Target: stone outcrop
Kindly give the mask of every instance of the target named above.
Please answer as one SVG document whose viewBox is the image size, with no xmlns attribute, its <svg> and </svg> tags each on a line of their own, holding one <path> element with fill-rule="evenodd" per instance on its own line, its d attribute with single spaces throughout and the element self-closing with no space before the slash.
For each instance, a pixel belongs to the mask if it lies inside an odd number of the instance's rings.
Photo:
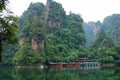
<svg viewBox="0 0 120 80">
<path fill-rule="evenodd" d="M 94 33 L 94 37 L 97 35 L 101 27 L 100 23 L 98 22 L 89 22 L 88 25 L 93 28 L 92 31 Z M 99 24 L 98 25 L 98 23 L 99 23 Z"/>
<path fill-rule="evenodd" d="M 84 23 L 83 27 L 86 35 L 87 41 L 86 45 L 89 45 L 94 42 L 95 39 L 101 28 L 101 26 L 102 26 L 100 21 L 96 22 L 91 22 L 93 21 L 86 23 Z"/>
<path fill-rule="evenodd" d="M 47 0 L 45 8 L 44 13 L 41 15 L 37 15 L 37 11 L 36 10 L 32 10 L 32 13 L 36 15 L 33 16 L 41 18 L 42 15 L 42 19 L 44 19 L 45 23 L 44 22 L 46 30 L 46 34 L 52 34 L 50 33 L 54 34 L 57 29 L 60 28 L 61 24 L 59 20 L 57 22 L 55 18 L 53 21 L 53 17 L 49 16 L 49 14 L 51 9 L 51 5 L 52 3 L 57 4 L 57 3 L 51 0 Z M 32 34 L 32 37 L 30 33 L 30 36 L 29 34 L 27 35 L 31 37 L 29 37 L 29 41 L 31 45 L 31 48 L 36 51 L 39 50 L 43 50 L 45 47 L 45 40 L 41 38 L 42 39 L 37 39 L 43 36 L 36 34 Z M 22 46 L 25 41 L 26 38 L 21 38 L 19 42 L 19 45 Z M 36 29 L 32 31 L 36 31 L 38 27 L 38 30 L 40 26 L 41 27 L 40 25 L 35 26 L 37 25 L 33 26 L 29 26 L 33 28 L 31 29 Z M 49 17 L 50 19 L 51 20 L 48 19 Z M 50 28 L 51 31 L 49 31 Z M 55 15 L 54 13 L 53 15 Z"/>
<path fill-rule="evenodd" d="M 36 51 L 39 50 L 43 50 L 45 46 L 43 45 L 45 45 L 45 41 L 44 40 L 38 41 L 34 38 L 32 38 L 31 41 L 31 45 L 32 49 Z"/>
<path fill-rule="evenodd" d="M 20 39 L 19 44 L 21 47 L 24 43 L 25 38 L 24 37 Z"/>
<path fill-rule="evenodd" d="M 47 23 L 48 16 L 50 8 L 50 1 L 52 0 L 47 0 L 47 3 L 46 4 L 44 16 L 45 16 L 45 23 Z"/>
<path fill-rule="evenodd" d="M 31 46 L 33 50 L 34 48 L 35 52 L 38 48 L 38 45 L 36 40 L 35 39 L 31 39 Z"/>
</svg>

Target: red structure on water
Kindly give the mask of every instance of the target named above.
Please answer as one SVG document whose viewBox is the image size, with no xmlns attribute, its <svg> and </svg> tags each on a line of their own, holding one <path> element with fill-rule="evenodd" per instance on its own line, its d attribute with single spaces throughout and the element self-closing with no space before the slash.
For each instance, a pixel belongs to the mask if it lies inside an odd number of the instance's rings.
<svg viewBox="0 0 120 80">
<path fill-rule="evenodd" d="M 50 68 L 79 68 L 85 66 L 98 66 L 98 62 L 97 62 L 93 59 L 83 58 L 79 58 L 77 59 L 73 62 L 50 62 L 48 66 Z"/>
</svg>

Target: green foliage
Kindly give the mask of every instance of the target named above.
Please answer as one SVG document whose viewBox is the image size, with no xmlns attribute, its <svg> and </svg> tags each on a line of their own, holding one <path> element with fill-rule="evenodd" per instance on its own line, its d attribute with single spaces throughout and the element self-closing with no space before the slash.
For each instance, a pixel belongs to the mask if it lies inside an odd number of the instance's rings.
<svg viewBox="0 0 120 80">
<path fill-rule="evenodd" d="M 6 45 L 3 43 L 14 44 L 16 43 L 18 39 L 17 35 L 18 29 L 18 24 L 17 23 L 18 19 L 15 15 L 14 17 L 12 13 L 9 9 L 6 8 L 8 7 L 6 7 L 8 3 L 7 4 L 8 0 L 1 0 L 0 3 L 0 15 L 1 13 L 0 18 L 0 62 L 2 58 L 1 52 L 2 54 L 3 48 L 2 50 L 3 45 L 2 44 Z"/>
<path fill-rule="evenodd" d="M 44 7 L 45 7 L 43 4 L 38 2 L 39 3 L 31 3 L 29 8 L 27 9 L 31 11 L 30 12 L 34 15 L 38 16 L 43 15 L 44 11 Z M 38 9 L 38 7 L 39 7 L 39 8 Z"/>
<path fill-rule="evenodd" d="M 120 14 L 113 14 L 113 15 L 106 17 L 103 22 L 102 27 L 102 31 L 103 29 L 106 33 L 106 34 L 110 36 L 115 44 L 116 45 L 118 45 L 116 46 L 120 45 L 120 35 L 119 37 L 120 31 L 120 21 L 119 23 L 120 19 Z"/>
<path fill-rule="evenodd" d="M 40 57 L 42 56 L 38 53 L 40 52 L 35 51 L 32 49 L 31 48 L 29 43 L 25 43 L 19 50 L 19 52 L 18 50 L 14 57 L 13 61 L 15 62 L 12 62 L 16 65 L 36 65 L 42 63 L 43 63 L 43 57 Z M 42 51 L 41 50 L 41 52 L 42 52 Z"/>
<path fill-rule="evenodd" d="M 5 8 L 6 10 L 6 5 L 8 1 L 9 0 L 1 0 L 0 3 L 0 12 L 4 10 Z"/>
<path fill-rule="evenodd" d="M 120 42 L 120 35 L 119 37 L 120 31 L 120 14 L 114 14 L 105 18 L 102 24 L 100 24 L 100 22 L 95 23 L 93 22 L 85 23 L 84 25 L 84 29 L 87 39 L 87 44 L 93 42 L 93 43 L 90 47 L 90 52 L 89 57 L 95 58 L 96 59 L 101 62 L 106 63 L 115 62 L 120 60 L 119 48 Z M 97 32 L 97 36 L 94 31 L 96 29 L 94 29 L 95 27 L 93 26 L 96 26 L 96 28 L 100 26 L 101 26 L 99 30 Z"/>
<path fill-rule="evenodd" d="M 17 50 L 17 45 L 7 44 L 9 43 L 4 43 L 3 47 L 2 56 L 2 60 L 0 64 L 3 65 L 7 66 L 11 66 L 14 65 L 13 62 L 13 58 Z"/>
<path fill-rule="evenodd" d="M 22 46 L 20 46 L 18 50 L 15 54 L 13 61 L 14 64 L 19 65 L 38 65 L 45 62 L 45 53 L 44 49 L 41 49 L 39 45 L 41 45 L 41 41 L 44 41 L 45 39 L 45 24 L 43 18 L 44 9 L 44 5 L 41 3 L 31 3 L 27 11 L 24 12 L 22 17 L 21 17 L 19 22 L 20 26 L 19 32 L 19 36 L 20 40 L 21 38 L 25 38 L 24 39 Z M 32 48 L 32 44 L 34 46 L 39 46 L 36 49 L 36 50 Z M 33 41 L 34 39 L 34 43 Z M 37 44 L 34 44 L 35 43 Z"/>
<path fill-rule="evenodd" d="M 85 43 L 85 37 L 84 32 L 82 28 L 82 24 L 83 22 L 82 18 L 79 15 L 72 13 L 71 14 L 67 16 L 67 20 L 65 21 L 67 21 L 66 25 L 61 27 L 61 29 L 59 29 L 56 33 L 48 35 L 47 36 L 46 41 L 47 39 L 46 44 L 46 51 L 47 61 L 72 61 L 77 58 L 80 57 L 86 56 L 86 54 L 84 54 L 85 50 L 85 47 L 83 47 Z"/>
<path fill-rule="evenodd" d="M 81 26 L 82 26 L 83 22 L 83 20 L 79 14 L 75 14 L 71 12 L 68 16 L 67 19 L 67 23 L 68 27 L 78 29 L 78 31 L 84 32 L 83 31 L 83 30 Z M 77 30 L 76 29 L 76 31 L 77 31 Z"/>
<path fill-rule="evenodd" d="M 45 8 L 44 4 L 37 2 L 39 3 L 31 3 L 27 11 L 24 11 L 24 12 L 19 21 L 20 27 L 20 29 L 24 27 L 22 26 L 26 26 L 24 25 L 29 26 L 29 23 L 32 23 L 33 19 L 32 21 L 33 18 L 34 20 L 33 15 L 39 17 L 37 18 L 42 18 L 43 20 L 44 16 L 43 18 L 44 8 Z"/>
<path fill-rule="evenodd" d="M 92 45 L 92 50 L 94 54 L 95 55 L 91 55 L 94 57 L 99 61 L 103 63 L 106 63 L 115 62 L 115 56 L 118 54 L 114 44 L 113 45 L 113 41 L 109 38 L 111 37 L 109 37 L 103 32 L 99 34 L 98 37 L 95 42 L 93 46 Z"/>
<path fill-rule="evenodd" d="M 67 21 L 66 25 L 67 23 L 67 27 L 72 33 L 72 37 L 74 37 L 75 41 L 74 39 L 74 44 L 75 42 L 77 46 L 79 44 L 80 45 L 84 44 L 83 45 L 86 43 L 85 36 L 83 29 L 83 20 L 80 15 L 72 13 L 71 12 L 68 16 L 66 21 Z"/>
<path fill-rule="evenodd" d="M 15 44 L 13 43 L 17 42 L 17 38 L 18 40 L 17 35 L 18 27 L 17 20 L 19 19 L 11 15 L 7 16 L 3 18 L 0 18 L 1 30 L 0 28 L 1 32 L 0 31 L 1 35 L 2 40 L 3 40 L 8 43 Z"/>
<path fill-rule="evenodd" d="M 45 24 L 43 20 L 36 17 L 35 16 L 31 24 L 30 25 L 34 27 L 31 27 L 30 32 L 30 37 L 36 37 L 38 41 L 39 40 L 44 40 L 45 36 L 45 29 L 44 24 Z"/>
<path fill-rule="evenodd" d="M 51 0 L 50 3 L 49 9 L 46 10 L 48 11 L 49 10 L 48 18 L 47 21 L 46 25 L 47 29 L 46 27 L 46 33 L 48 34 L 52 33 L 53 34 L 60 30 L 60 28 L 64 27 L 66 23 L 65 24 L 66 20 L 66 16 L 67 16 L 65 11 L 64 10 L 64 9 L 61 4 Z M 48 6 L 48 5 L 47 4 L 47 6 Z"/>
<path fill-rule="evenodd" d="M 56 62 L 61 61 L 72 61 L 77 58 L 79 57 L 83 57 L 87 56 L 87 49 L 84 46 L 86 41 L 83 29 L 82 27 L 83 21 L 80 15 L 78 14 L 71 13 L 68 15 L 66 15 L 64 10 L 62 7 L 62 5 L 54 1 L 50 1 L 50 8 L 48 16 L 47 22 L 44 21 L 43 17 L 45 13 L 43 14 L 44 7 L 43 4 L 39 3 L 37 3 L 31 4 L 27 11 L 25 11 L 21 18 L 19 22 L 21 27 L 20 26 L 20 30 L 19 34 L 20 38 L 25 38 L 24 43 L 15 54 L 13 62 L 17 65 L 32 65 L 36 64 L 45 63 L 52 61 Z M 43 49 L 36 49 L 35 51 L 31 45 L 33 45 L 32 39 L 33 41 L 37 43 L 37 46 L 42 45 L 40 42 L 43 41 L 45 41 L 44 45 L 45 45 Z M 38 12 L 41 11 L 41 13 Z M 86 51 L 86 54 L 83 53 L 85 53 Z"/>
<path fill-rule="evenodd" d="M 50 7 L 48 8 L 50 8 L 48 16 L 48 21 L 57 22 L 61 23 L 61 27 L 62 26 L 64 25 L 64 21 L 66 17 L 66 13 L 65 15 L 66 11 L 65 13 L 64 9 L 61 4 L 54 1 L 50 1 Z"/>
<path fill-rule="evenodd" d="M 97 38 L 95 42 L 96 43 L 94 43 L 92 48 L 93 54 L 90 55 L 94 56 L 98 61 L 105 63 L 112 62 L 117 62 L 115 61 L 120 59 L 119 48 L 119 39 L 120 41 L 119 36 L 120 24 L 119 19 L 120 21 L 120 15 L 118 14 L 114 14 L 111 16 L 109 16 L 105 18 L 102 24 L 101 31 L 100 35 L 99 33 Z"/>
</svg>

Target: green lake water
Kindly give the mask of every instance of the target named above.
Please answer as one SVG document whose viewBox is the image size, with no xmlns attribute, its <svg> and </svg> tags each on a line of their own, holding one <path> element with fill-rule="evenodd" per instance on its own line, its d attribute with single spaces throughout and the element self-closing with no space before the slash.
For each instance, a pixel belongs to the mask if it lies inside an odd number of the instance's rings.
<svg viewBox="0 0 120 80">
<path fill-rule="evenodd" d="M 89 70 L 89 69 L 82 70 L 84 69 L 58 69 L 60 70 L 56 69 L 44 69 L 46 70 L 42 69 L 44 70 L 38 69 L 23 69 L 7 68 L 0 68 L 0 80 L 120 80 L 120 67 L 114 67 L 112 68 L 107 68 L 93 69 Z"/>
</svg>

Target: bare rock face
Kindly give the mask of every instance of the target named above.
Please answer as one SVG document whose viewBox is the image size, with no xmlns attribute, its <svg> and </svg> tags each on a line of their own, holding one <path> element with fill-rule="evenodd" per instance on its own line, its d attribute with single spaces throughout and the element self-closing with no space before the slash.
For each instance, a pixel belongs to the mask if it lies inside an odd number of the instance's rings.
<svg viewBox="0 0 120 80">
<path fill-rule="evenodd" d="M 39 40 L 38 42 L 36 38 L 31 38 L 31 48 L 36 51 L 39 50 L 43 50 L 45 46 L 43 45 L 45 45 L 45 41 L 43 40 Z M 21 38 L 19 42 L 19 45 L 22 46 L 24 44 L 25 38 Z"/>
<path fill-rule="evenodd" d="M 86 35 L 87 41 L 86 45 L 89 45 L 94 41 L 101 29 L 102 25 L 100 21 L 94 22 L 90 21 L 92 22 L 84 23 L 83 27 Z"/>
<path fill-rule="evenodd" d="M 47 24 L 49 25 L 47 26 L 51 26 L 55 27 L 60 28 L 60 23 L 58 22 L 49 21 Z"/>
<path fill-rule="evenodd" d="M 39 50 L 43 50 L 44 48 L 45 41 L 44 40 L 40 41 L 36 41 L 35 37 L 34 39 L 33 37 L 31 40 L 31 45 L 32 49 L 36 51 Z"/>
<path fill-rule="evenodd" d="M 44 49 L 45 45 L 44 47 L 45 41 L 44 40 L 40 42 L 38 46 L 40 47 L 38 47 L 39 49 L 40 50 Z"/>
<path fill-rule="evenodd" d="M 44 15 L 43 13 L 42 18 L 43 18 L 45 22 L 44 25 L 45 23 L 46 32 L 44 33 L 49 34 L 53 33 L 54 34 L 57 30 L 58 29 L 60 28 L 61 24 L 59 18 L 57 22 L 56 18 L 55 20 L 53 16 L 55 16 L 55 14 L 53 11 L 54 15 L 53 13 L 52 16 L 49 15 L 52 8 L 51 9 L 51 4 L 53 7 L 54 4 L 58 4 L 52 0 L 47 0 L 46 7 L 45 5 Z M 29 37 L 29 43 L 31 44 L 31 48 L 36 51 L 39 50 L 43 50 L 45 47 L 45 40 L 43 38 L 39 39 L 41 36 L 42 35 L 34 34 L 33 35 Z M 25 40 L 27 37 L 23 38 L 21 38 L 19 42 L 19 45 L 22 46 L 25 41 Z M 32 31 L 36 31 L 38 29 L 36 28 L 41 29 L 39 27 L 41 26 L 37 25 L 33 26 L 34 25 L 30 26 L 33 28 L 31 29 L 36 29 Z M 31 12 L 36 15 L 35 16 L 35 17 L 39 16 L 37 14 L 37 12 L 38 11 L 34 10 Z M 37 28 L 35 27 L 37 26 Z M 49 31 L 50 30 L 52 31 Z"/>
<path fill-rule="evenodd" d="M 59 14 L 63 14 L 64 17 L 64 12 L 65 14 L 64 10 L 60 10 L 59 8 L 61 7 L 62 9 L 62 6 L 54 1 L 52 0 L 47 0 L 47 2 L 45 8 L 44 17 L 45 21 L 46 33 L 47 34 L 54 34 L 57 30 L 58 29 L 61 27 L 62 23 L 62 16 Z"/>
<path fill-rule="evenodd" d="M 101 23 L 99 21 L 97 22 L 90 22 L 87 24 L 93 28 L 92 30 L 94 34 L 94 37 L 97 35 L 101 27 Z"/>
<path fill-rule="evenodd" d="M 38 49 L 38 45 L 35 39 L 31 39 L 31 45 L 32 49 L 36 51 Z"/>
<path fill-rule="evenodd" d="M 44 12 L 45 18 L 45 22 L 47 23 L 48 16 L 50 8 L 50 0 L 47 0 L 46 6 L 45 9 L 45 14 Z"/>
<path fill-rule="evenodd" d="M 24 37 L 20 39 L 19 44 L 21 47 L 24 43 L 25 38 Z"/>
<path fill-rule="evenodd" d="M 100 26 L 96 25 L 95 27 L 94 25 L 93 33 L 94 31 L 94 35 L 95 37 L 98 33 L 100 29 Z"/>
<path fill-rule="evenodd" d="M 45 18 L 45 20 L 46 28 L 51 27 L 60 27 L 60 23 L 56 21 L 48 20 L 49 15 L 50 11 L 50 8 L 52 0 L 47 0 L 47 1 L 44 14 Z"/>
</svg>

